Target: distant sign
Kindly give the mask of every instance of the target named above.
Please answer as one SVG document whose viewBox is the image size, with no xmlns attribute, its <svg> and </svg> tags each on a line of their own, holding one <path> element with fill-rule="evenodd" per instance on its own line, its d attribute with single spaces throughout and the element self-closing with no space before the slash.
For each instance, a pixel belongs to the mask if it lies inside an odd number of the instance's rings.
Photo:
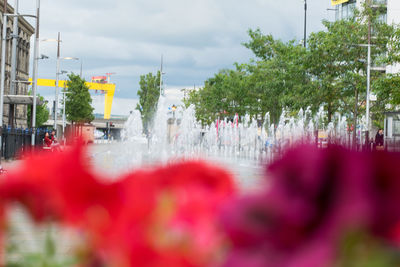
<svg viewBox="0 0 400 267">
<path fill-rule="evenodd" d="M 347 2 L 349 2 L 349 0 L 331 0 L 333 6 L 334 6 Z"/>
<path fill-rule="evenodd" d="M 107 77 L 105 76 L 95 76 L 93 77 L 92 77 L 91 81 L 94 83 L 107 83 Z"/>
</svg>

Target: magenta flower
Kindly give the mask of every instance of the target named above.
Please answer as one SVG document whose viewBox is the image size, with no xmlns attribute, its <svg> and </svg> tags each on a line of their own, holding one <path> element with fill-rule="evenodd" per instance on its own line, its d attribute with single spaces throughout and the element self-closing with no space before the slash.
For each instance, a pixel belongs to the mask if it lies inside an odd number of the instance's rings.
<svg viewBox="0 0 400 267">
<path fill-rule="evenodd" d="M 300 146 L 286 153 L 284 157 L 270 166 L 267 174 L 268 188 L 262 192 L 252 196 L 245 196 L 226 208 L 222 215 L 222 223 L 231 242 L 232 247 L 224 266 L 284 267 L 289 266 L 303 267 L 322 266 L 331 266 L 334 262 L 341 242 L 349 232 L 362 229 L 371 229 L 372 225 L 378 230 L 390 224 L 381 225 L 377 220 L 376 216 L 382 211 L 388 217 L 387 222 L 398 223 L 400 216 L 400 207 L 392 208 L 387 202 L 400 203 L 400 190 L 391 187 L 393 173 L 388 172 L 387 184 L 383 187 L 387 191 L 374 191 L 378 180 L 377 173 L 383 172 L 382 167 L 375 166 L 373 158 L 377 155 L 352 152 L 339 147 L 331 147 L 325 150 L 319 150 L 311 146 Z M 392 167 L 400 163 L 397 157 L 393 157 L 390 163 Z M 383 204 L 388 205 L 386 209 L 380 209 L 376 207 Z M 384 193 L 390 191 L 391 198 Z M 393 183 L 400 185 L 400 179 Z"/>
</svg>

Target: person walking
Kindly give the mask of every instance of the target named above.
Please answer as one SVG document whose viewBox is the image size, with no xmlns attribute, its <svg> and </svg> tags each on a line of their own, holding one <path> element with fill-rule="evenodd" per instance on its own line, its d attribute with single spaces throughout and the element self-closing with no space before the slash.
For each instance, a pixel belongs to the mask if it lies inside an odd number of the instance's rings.
<svg viewBox="0 0 400 267">
<path fill-rule="evenodd" d="M 383 130 L 381 129 L 379 129 L 375 137 L 375 149 L 378 150 L 383 150 L 384 148 L 384 137 Z"/>
<path fill-rule="evenodd" d="M 51 144 L 52 149 L 56 151 L 60 151 L 60 145 L 56 136 L 56 131 L 54 130 L 52 130 L 51 134 L 51 138 L 50 136 L 52 142 L 52 146 Z"/>
<path fill-rule="evenodd" d="M 53 142 L 48 132 L 45 133 L 44 142 L 44 148 L 51 148 Z"/>
</svg>

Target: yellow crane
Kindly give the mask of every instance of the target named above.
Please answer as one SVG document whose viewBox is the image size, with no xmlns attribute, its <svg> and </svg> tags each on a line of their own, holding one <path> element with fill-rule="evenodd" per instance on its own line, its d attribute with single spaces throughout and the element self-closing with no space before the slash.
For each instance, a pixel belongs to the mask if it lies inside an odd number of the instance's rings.
<svg viewBox="0 0 400 267">
<path fill-rule="evenodd" d="M 100 83 L 86 82 L 86 87 L 87 85 L 90 90 L 98 90 L 103 91 L 105 92 L 104 113 L 104 119 L 110 119 L 113 99 L 116 87 L 115 84 L 109 83 Z M 37 83 L 38 86 L 51 87 L 55 87 L 56 85 L 56 81 L 52 79 L 38 79 Z M 67 87 L 67 81 L 63 80 L 59 80 L 59 87 L 62 88 Z M 30 77 L 29 81 L 32 82 L 32 80 Z"/>
</svg>

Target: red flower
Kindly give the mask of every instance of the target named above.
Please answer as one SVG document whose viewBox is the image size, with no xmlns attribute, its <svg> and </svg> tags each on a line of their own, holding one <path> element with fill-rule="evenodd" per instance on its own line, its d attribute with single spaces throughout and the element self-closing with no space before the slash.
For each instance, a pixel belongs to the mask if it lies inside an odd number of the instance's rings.
<svg viewBox="0 0 400 267">
<path fill-rule="evenodd" d="M 63 152 L 57 152 L 51 155 L 53 159 L 49 160 L 49 154 L 42 154 L 27 159 L 18 170 L 9 173 L 0 185 L 0 197 L 6 200 L 17 200 L 24 204 L 32 214 L 36 220 L 40 221 L 46 218 L 54 218 L 69 224 L 74 224 L 79 225 L 90 222 L 90 218 L 95 212 L 98 219 L 103 212 L 103 219 L 111 218 L 118 212 L 119 202 L 118 198 L 120 189 L 118 184 L 107 184 L 101 180 L 97 179 L 89 172 L 82 148 L 77 146 L 70 150 Z"/>
<path fill-rule="evenodd" d="M 217 219 L 220 207 L 228 201 L 234 193 L 234 189 L 232 181 L 226 173 L 216 168 L 212 168 L 200 163 L 184 163 L 166 167 L 155 171 L 133 173 L 122 179 L 121 183 L 125 193 L 124 208 L 120 218 L 113 221 L 113 225 L 110 232 L 110 236 L 106 236 L 103 244 L 106 251 L 113 251 L 117 254 L 125 250 L 125 255 L 129 255 L 129 266 L 202 266 L 216 261 L 220 249 L 224 239 L 217 225 Z"/>
<path fill-rule="evenodd" d="M 66 152 L 52 154 L 51 161 L 48 154 L 35 156 L 26 160 L 18 170 L 9 174 L 0 184 L 0 198 L 6 201 L 18 201 L 25 205 L 38 222 L 48 219 L 55 219 L 62 223 L 79 228 L 87 239 L 87 247 L 93 250 L 93 262 L 106 262 L 114 266 L 202 266 L 217 261 L 218 252 L 225 239 L 217 225 L 217 219 L 220 207 L 228 201 L 235 192 L 232 180 L 228 174 L 221 170 L 201 163 L 185 163 L 169 166 L 153 171 L 138 171 L 117 179 L 117 182 L 107 183 L 97 177 L 89 170 L 90 162 L 85 158 L 83 149 L 78 146 Z"/>
</svg>

